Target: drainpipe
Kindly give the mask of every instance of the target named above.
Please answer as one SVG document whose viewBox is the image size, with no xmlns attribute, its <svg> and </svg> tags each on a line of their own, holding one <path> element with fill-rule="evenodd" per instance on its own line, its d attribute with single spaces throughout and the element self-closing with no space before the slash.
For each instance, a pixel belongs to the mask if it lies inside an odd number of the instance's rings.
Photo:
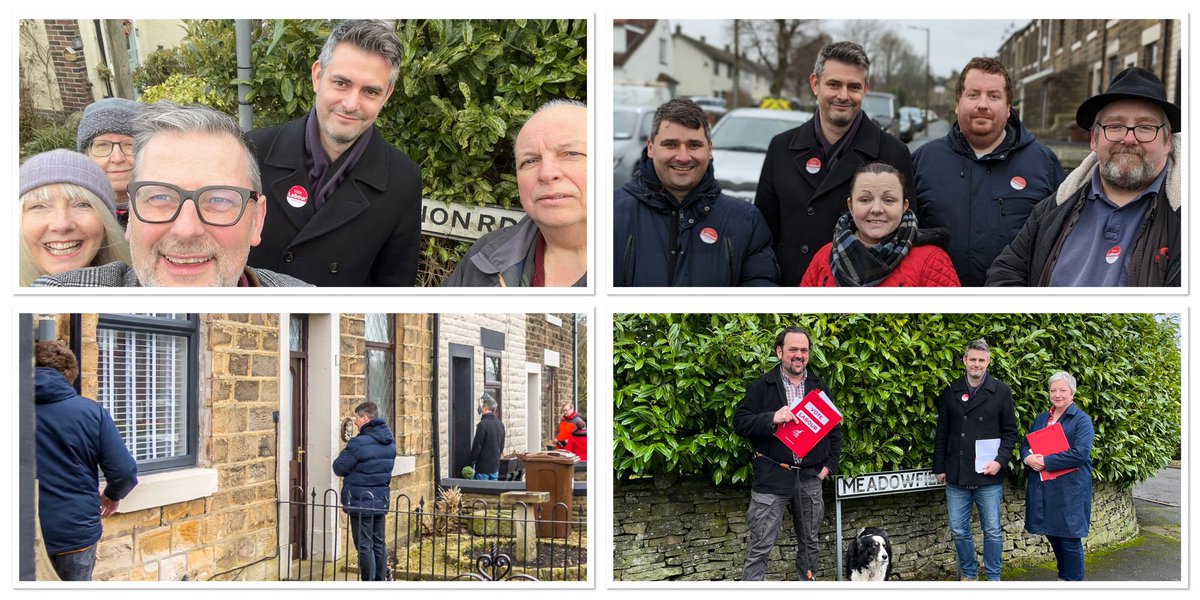
<svg viewBox="0 0 1200 600">
<path fill-rule="evenodd" d="M 433 477 L 435 488 L 441 482 L 440 469 L 440 441 L 439 437 L 440 425 L 438 400 L 439 396 L 439 363 L 440 341 L 439 333 L 440 325 L 440 314 L 434 313 L 432 317 L 432 355 L 431 398 L 432 436 L 433 443 L 432 454 L 434 472 Z"/>
<path fill-rule="evenodd" d="M 578 410 L 579 388 L 579 377 L 578 379 L 579 369 L 578 332 L 578 322 L 579 316 L 577 313 L 573 313 L 571 333 L 572 333 L 573 365 L 573 395 L 572 404 L 576 406 L 576 410 Z M 552 386 L 554 382 L 550 382 Z"/>
<path fill-rule="evenodd" d="M 98 43 L 97 44 L 100 55 L 100 63 L 107 67 L 110 74 L 110 78 L 103 78 L 105 83 L 106 93 L 106 97 L 115 97 L 112 85 L 112 77 L 115 73 L 108 61 L 107 54 L 105 47 L 105 38 L 102 21 L 98 19 L 94 19 L 93 24 Z"/>
<path fill-rule="evenodd" d="M 237 75 L 239 82 L 237 91 L 239 124 L 243 131 L 250 131 L 252 128 L 253 108 L 245 99 L 252 89 L 247 82 L 252 78 L 251 57 L 250 24 L 249 20 L 239 18 L 235 23 L 235 27 L 237 70 Z"/>
</svg>

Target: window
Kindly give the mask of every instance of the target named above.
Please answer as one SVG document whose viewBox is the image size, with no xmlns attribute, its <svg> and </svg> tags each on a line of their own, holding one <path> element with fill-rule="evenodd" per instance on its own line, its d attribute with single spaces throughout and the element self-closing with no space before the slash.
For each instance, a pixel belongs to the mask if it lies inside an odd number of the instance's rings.
<svg viewBox="0 0 1200 600">
<path fill-rule="evenodd" d="M 1144 47 L 1143 58 L 1144 66 L 1147 70 L 1154 71 L 1158 65 L 1158 45 L 1156 42 L 1148 44 Z"/>
<path fill-rule="evenodd" d="M 660 38 L 659 41 L 659 60 L 660 64 L 664 65 L 668 65 L 667 54 L 667 40 Z"/>
<path fill-rule="evenodd" d="M 542 383 L 543 390 L 542 397 L 542 414 L 544 415 L 545 423 L 543 428 L 545 440 L 542 441 L 547 445 L 554 446 L 558 431 L 558 424 L 562 417 L 561 404 L 556 393 L 555 377 L 557 368 L 549 366 L 543 366 Z"/>
<path fill-rule="evenodd" d="M 484 391 L 492 397 L 497 403 L 496 417 L 503 419 L 503 405 L 501 393 L 502 365 L 501 355 L 499 351 L 485 349 L 484 356 Z"/>
<path fill-rule="evenodd" d="M 395 378 L 394 374 L 395 352 L 393 320 L 391 314 L 365 314 L 366 365 L 366 400 L 373 402 L 379 407 L 381 417 L 394 432 L 395 430 L 393 419 L 394 413 L 394 400 Z"/>
<path fill-rule="evenodd" d="M 124 441 L 143 473 L 195 465 L 198 436 L 198 316 L 179 314 L 143 314 L 117 315 L 103 314 L 99 316 L 96 336 L 98 351 L 97 374 L 98 387 L 97 399 L 111 414 Z"/>
</svg>

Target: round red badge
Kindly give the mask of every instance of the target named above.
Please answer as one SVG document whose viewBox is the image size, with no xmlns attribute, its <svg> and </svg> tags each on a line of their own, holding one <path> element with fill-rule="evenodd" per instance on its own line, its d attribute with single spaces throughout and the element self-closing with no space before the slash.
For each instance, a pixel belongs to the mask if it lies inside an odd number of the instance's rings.
<svg viewBox="0 0 1200 600">
<path fill-rule="evenodd" d="M 1010 180 L 1010 184 L 1012 188 L 1019 191 L 1025 189 L 1027 185 L 1026 181 L 1023 177 L 1019 176 L 1015 176 Z"/>
<path fill-rule="evenodd" d="M 1110 248 L 1106 254 L 1106 262 L 1109 264 L 1113 264 L 1119 260 L 1121 254 L 1121 250 L 1120 246 L 1114 246 Z"/>
<path fill-rule="evenodd" d="M 961 397 L 961 401 L 966 402 L 969 398 L 968 394 L 966 394 L 964 393 Z"/>
<path fill-rule="evenodd" d="M 713 244 L 717 242 L 719 236 L 716 230 L 710 227 L 705 227 L 700 233 L 700 237 L 702 241 L 708 244 Z"/>
<path fill-rule="evenodd" d="M 821 168 L 822 164 L 819 158 L 814 157 L 809 159 L 806 164 L 806 168 L 807 172 L 811 174 L 815 174 L 819 172 Z"/>
<path fill-rule="evenodd" d="M 302 186 L 297 185 L 290 188 L 286 196 L 287 201 L 290 206 L 297 208 L 304 207 L 308 201 L 308 191 Z"/>
</svg>

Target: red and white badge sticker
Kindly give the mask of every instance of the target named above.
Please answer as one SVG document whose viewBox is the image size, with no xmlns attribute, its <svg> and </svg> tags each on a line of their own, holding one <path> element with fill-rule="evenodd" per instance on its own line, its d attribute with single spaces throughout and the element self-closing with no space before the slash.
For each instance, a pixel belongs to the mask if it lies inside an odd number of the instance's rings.
<svg viewBox="0 0 1200 600">
<path fill-rule="evenodd" d="M 1014 176 L 1010 181 L 1010 186 L 1015 190 L 1021 191 L 1027 187 L 1027 181 L 1023 177 L 1019 176 Z"/>
<path fill-rule="evenodd" d="M 969 397 L 968 394 L 964 393 L 961 397 L 961 401 L 965 402 L 968 401 Z"/>
<path fill-rule="evenodd" d="M 707 244 L 713 244 L 717 242 L 719 236 L 716 230 L 710 227 L 705 227 L 700 233 L 700 239 Z"/>
<path fill-rule="evenodd" d="M 1121 249 L 1119 245 L 1111 247 L 1106 254 L 1106 261 L 1108 264 L 1112 264 L 1116 263 L 1119 259 L 1121 254 Z"/>
<path fill-rule="evenodd" d="M 806 169 L 808 173 L 812 174 L 816 174 L 820 171 L 822 164 L 819 158 L 814 157 L 809 159 L 806 164 Z"/>
<path fill-rule="evenodd" d="M 308 203 L 308 192 L 304 187 L 297 185 L 289 189 L 286 198 L 289 205 L 295 208 L 302 208 Z"/>
</svg>

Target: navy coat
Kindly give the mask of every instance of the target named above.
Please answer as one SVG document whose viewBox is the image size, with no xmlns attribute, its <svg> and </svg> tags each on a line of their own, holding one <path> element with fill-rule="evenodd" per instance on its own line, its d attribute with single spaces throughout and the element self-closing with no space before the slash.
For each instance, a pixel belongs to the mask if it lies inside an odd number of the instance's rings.
<svg viewBox="0 0 1200 600">
<path fill-rule="evenodd" d="M 680 203 L 659 183 L 651 160 L 644 149 L 639 170 L 633 179 L 615 193 L 613 214 L 614 226 L 614 286 L 686 287 L 774 286 L 779 278 L 769 230 L 760 212 L 743 200 L 723 194 L 715 179 L 711 161 L 703 178 Z"/>
<path fill-rule="evenodd" d="M 1073 403 L 1059 420 L 1071 449 L 1044 456 L 1045 468 L 1051 471 L 1075 467 L 1079 469 L 1046 482 L 1042 481 L 1039 473 L 1028 467 L 1028 478 L 1026 492 L 1026 532 L 1051 536 L 1074 538 L 1086 537 L 1089 532 L 1092 504 L 1092 465 L 1090 457 L 1094 436 L 1093 424 L 1089 415 Z M 1046 428 L 1050 413 L 1044 412 L 1037 416 L 1029 431 L 1035 431 Z M 1027 440 L 1022 443 L 1021 454 L 1022 460 L 1031 454 Z"/>
<path fill-rule="evenodd" d="M 960 398 L 969 392 L 966 377 L 961 377 L 944 390 L 940 401 L 933 466 L 933 473 L 945 473 L 947 483 L 963 486 L 1000 484 L 1012 458 L 1017 439 L 1017 426 L 1011 388 L 988 373 L 975 395 L 965 403 Z M 995 460 L 1001 464 L 1001 471 L 993 475 L 985 475 L 974 471 L 976 440 L 996 438 L 1001 440 Z"/>
<path fill-rule="evenodd" d="M 1014 110 L 1010 113 L 1006 140 L 990 153 L 978 158 L 956 122 L 947 135 L 922 146 L 912 154 L 917 198 L 914 207 L 920 225 L 925 228 L 944 227 L 950 231 L 949 254 L 963 286 L 981 286 L 985 284 L 987 270 L 999 254 L 1018 235 L 1036 204 L 1055 192 L 1065 176 L 1057 156 L 1024 128 Z"/>
<path fill-rule="evenodd" d="M 47 552 L 52 555 L 86 548 L 96 543 L 102 535 L 100 508 L 98 468 L 104 472 L 106 483 L 103 494 L 111 500 L 124 499 L 137 484 L 137 465 L 124 443 L 109 413 L 98 402 L 79 396 L 60 371 L 39 366 L 35 372 L 36 453 L 39 484 L 39 518 Z"/>
<path fill-rule="evenodd" d="M 375 418 L 363 425 L 358 435 L 351 439 L 332 464 L 334 474 L 344 478 L 341 496 L 344 511 L 351 515 L 367 513 L 374 509 L 387 510 L 389 503 L 391 476 L 396 456 L 396 447 L 393 435 L 383 419 Z"/>
<path fill-rule="evenodd" d="M 294 277 L 317 286 L 411 286 L 415 283 L 421 235 L 422 183 L 419 166 L 407 155 L 384 140 L 376 128 L 368 132 L 371 137 L 363 155 L 318 212 L 311 201 L 299 208 L 290 205 L 286 196 L 293 186 L 302 186 L 314 194 L 305 163 L 305 116 L 280 126 L 250 132 L 248 136 L 253 142 L 268 206 L 260 244 L 249 251 L 248 264 Z"/>
</svg>

